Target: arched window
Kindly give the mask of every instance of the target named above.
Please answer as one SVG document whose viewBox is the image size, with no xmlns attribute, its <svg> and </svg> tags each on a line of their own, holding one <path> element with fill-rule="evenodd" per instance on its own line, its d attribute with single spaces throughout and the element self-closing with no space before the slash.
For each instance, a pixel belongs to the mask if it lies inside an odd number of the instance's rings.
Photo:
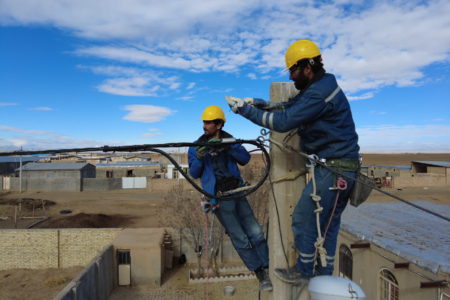
<svg viewBox="0 0 450 300">
<path fill-rule="evenodd" d="M 353 261 L 352 252 L 346 245 L 342 244 L 341 245 L 339 249 L 339 276 L 352 280 Z"/>
<path fill-rule="evenodd" d="M 380 272 L 380 300 L 398 300 L 399 298 L 399 286 L 397 281 L 395 277 L 390 271 L 386 269 L 382 269 Z"/>
</svg>

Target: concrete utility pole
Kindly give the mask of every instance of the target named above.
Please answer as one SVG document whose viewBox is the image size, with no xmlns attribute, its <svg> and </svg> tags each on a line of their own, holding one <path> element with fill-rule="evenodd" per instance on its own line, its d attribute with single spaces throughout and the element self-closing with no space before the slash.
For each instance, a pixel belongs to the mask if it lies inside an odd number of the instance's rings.
<svg viewBox="0 0 450 300">
<path fill-rule="evenodd" d="M 270 194 L 270 214 L 269 219 L 270 221 L 268 239 L 270 256 L 270 276 L 273 282 L 274 288 L 272 293 L 262 293 L 263 298 L 274 300 L 295 299 L 308 300 L 309 296 L 306 288 L 298 287 L 284 283 L 277 278 L 272 271 L 276 268 L 285 268 L 294 265 L 297 257 L 291 225 L 291 219 L 293 210 L 305 186 L 305 173 L 306 173 L 304 160 L 299 154 L 280 149 L 276 144 L 272 143 L 270 153 L 272 164 L 270 176 L 273 183 L 275 198 Z M 270 89 L 270 102 L 283 102 L 296 95 L 298 92 L 292 83 L 272 83 Z M 289 133 L 281 133 L 271 132 L 271 139 L 281 144 L 285 138 Z M 295 149 L 299 149 L 299 136 L 295 134 L 288 140 L 287 144 Z M 288 260 L 288 266 L 286 263 L 286 258 L 283 250 L 286 251 L 286 255 Z M 274 206 L 276 201 L 277 207 Z M 284 250 L 282 246 L 283 241 Z"/>
</svg>

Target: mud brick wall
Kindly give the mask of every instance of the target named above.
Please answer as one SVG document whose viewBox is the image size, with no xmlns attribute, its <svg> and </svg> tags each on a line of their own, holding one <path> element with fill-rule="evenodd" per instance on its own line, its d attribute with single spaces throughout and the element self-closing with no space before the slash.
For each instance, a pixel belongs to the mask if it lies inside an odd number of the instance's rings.
<svg viewBox="0 0 450 300">
<path fill-rule="evenodd" d="M 29 268 L 33 269 L 65 267 L 86 265 L 106 246 L 110 244 L 122 229 L 114 229 L 20 229 L 16 230 L 12 229 L 0 230 L 0 270 L 19 268 Z"/>
</svg>

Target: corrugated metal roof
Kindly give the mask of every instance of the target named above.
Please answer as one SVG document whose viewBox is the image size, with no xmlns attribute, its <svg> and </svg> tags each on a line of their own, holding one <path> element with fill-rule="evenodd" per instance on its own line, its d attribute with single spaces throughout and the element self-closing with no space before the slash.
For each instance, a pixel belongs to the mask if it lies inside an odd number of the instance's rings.
<svg viewBox="0 0 450 300">
<path fill-rule="evenodd" d="M 429 165 L 434 166 L 450 168 L 450 162 L 448 161 L 413 161 L 413 163 L 417 163 Z"/>
<path fill-rule="evenodd" d="M 20 162 L 20 156 L 0 156 L 0 163 L 7 163 Z M 37 156 L 22 156 L 22 160 L 23 164 L 25 162 L 39 161 L 38 160 L 46 158 L 47 157 Z"/>
<path fill-rule="evenodd" d="M 28 163 L 22 167 L 23 172 L 24 171 L 29 171 L 58 170 L 80 170 L 86 166 L 91 164 L 87 163 Z M 20 168 L 16 169 L 19 170 Z"/>
<path fill-rule="evenodd" d="M 126 161 L 126 162 L 106 163 L 100 163 L 95 165 L 98 167 L 136 167 L 155 166 L 160 166 L 160 163 L 158 162 L 137 161 Z"/>
<path fill-rule="evenodd" d="M 423 211 L 401 202 L 389 202 L 385 203 L 365 203 L 357 208 L 350 206 L 343 212 L 342 219 L 341 229 L 354 235 L 359 239 L 369 241 L 407 260 L 435 273 L 441 271 L 450 274 L 450 226 L 449 222 Z M 425 201 L 412 201 L 416 204 L 445 216 L 450 216 L 450 205 L 442 205 Z"/>
</svg>

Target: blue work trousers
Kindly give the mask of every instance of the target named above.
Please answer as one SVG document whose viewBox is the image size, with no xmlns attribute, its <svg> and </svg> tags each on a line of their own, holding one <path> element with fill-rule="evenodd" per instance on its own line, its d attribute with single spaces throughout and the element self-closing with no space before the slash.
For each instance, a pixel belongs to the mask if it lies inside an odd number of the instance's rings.
<svg viewBox="0 0 450 300">
<path fill-rule="evenodd" d="M 350 179 L 343 177 L 347 182 L 347 190 L 340 190 L 335 210 L 331 217 L 331 214 L 336 201 L 337 190 L 330 190 L 329 188 L 335 186 L 337 175 L 330 170 L 319 166 L 315 168 L 316 194 L 321 197 L 320 205 L 324 208 L 320 215 L 320 226 L 322 235 L 325 239 L 324 243 L 324 247 L 326 251 L 326 259 L 327 263 L 326 267 L 322 267 L 314 244 L 318 235 L 316 221 L 316 215 L 314 211 L 317 207 L 311 196 L 313 189 L 312 181 L 310 180 L 303 192 L 294 210 L 292 217 L 292 229 L 294 234 L 295 244 L 300 254 L 297 260 L 297 270 L 301 272 L 304 276 L 312 277 L 318 275 L 331 275 L 333 271 L 334 260 L 336 249 L 337 238 L 340 226 L 341 215 L 347 204 L 351 190 L 354 184 L 355 172 L 343 172 L 344 175 L 352 177 Z M 330 224 L 324 237 L 324 232 L 329 221 Z M 316 269 L 314 266 L 315 258 L 317 262 Z"/>
<path fill-rule="evenodd" d="M 220 201 L 220 205 L 219 209 L 215 210 L 215 213 L 221 223 L 229 236 L 235 249 L 249 270 L 254 271 L 261 267 L 268 267 L 269 263 L 267 242 L 264 236 L 264 233 L 260 225 L 255 217 L 251 207 L 246 198 L 238 198 L 236 199 Z"/>
</svg>

